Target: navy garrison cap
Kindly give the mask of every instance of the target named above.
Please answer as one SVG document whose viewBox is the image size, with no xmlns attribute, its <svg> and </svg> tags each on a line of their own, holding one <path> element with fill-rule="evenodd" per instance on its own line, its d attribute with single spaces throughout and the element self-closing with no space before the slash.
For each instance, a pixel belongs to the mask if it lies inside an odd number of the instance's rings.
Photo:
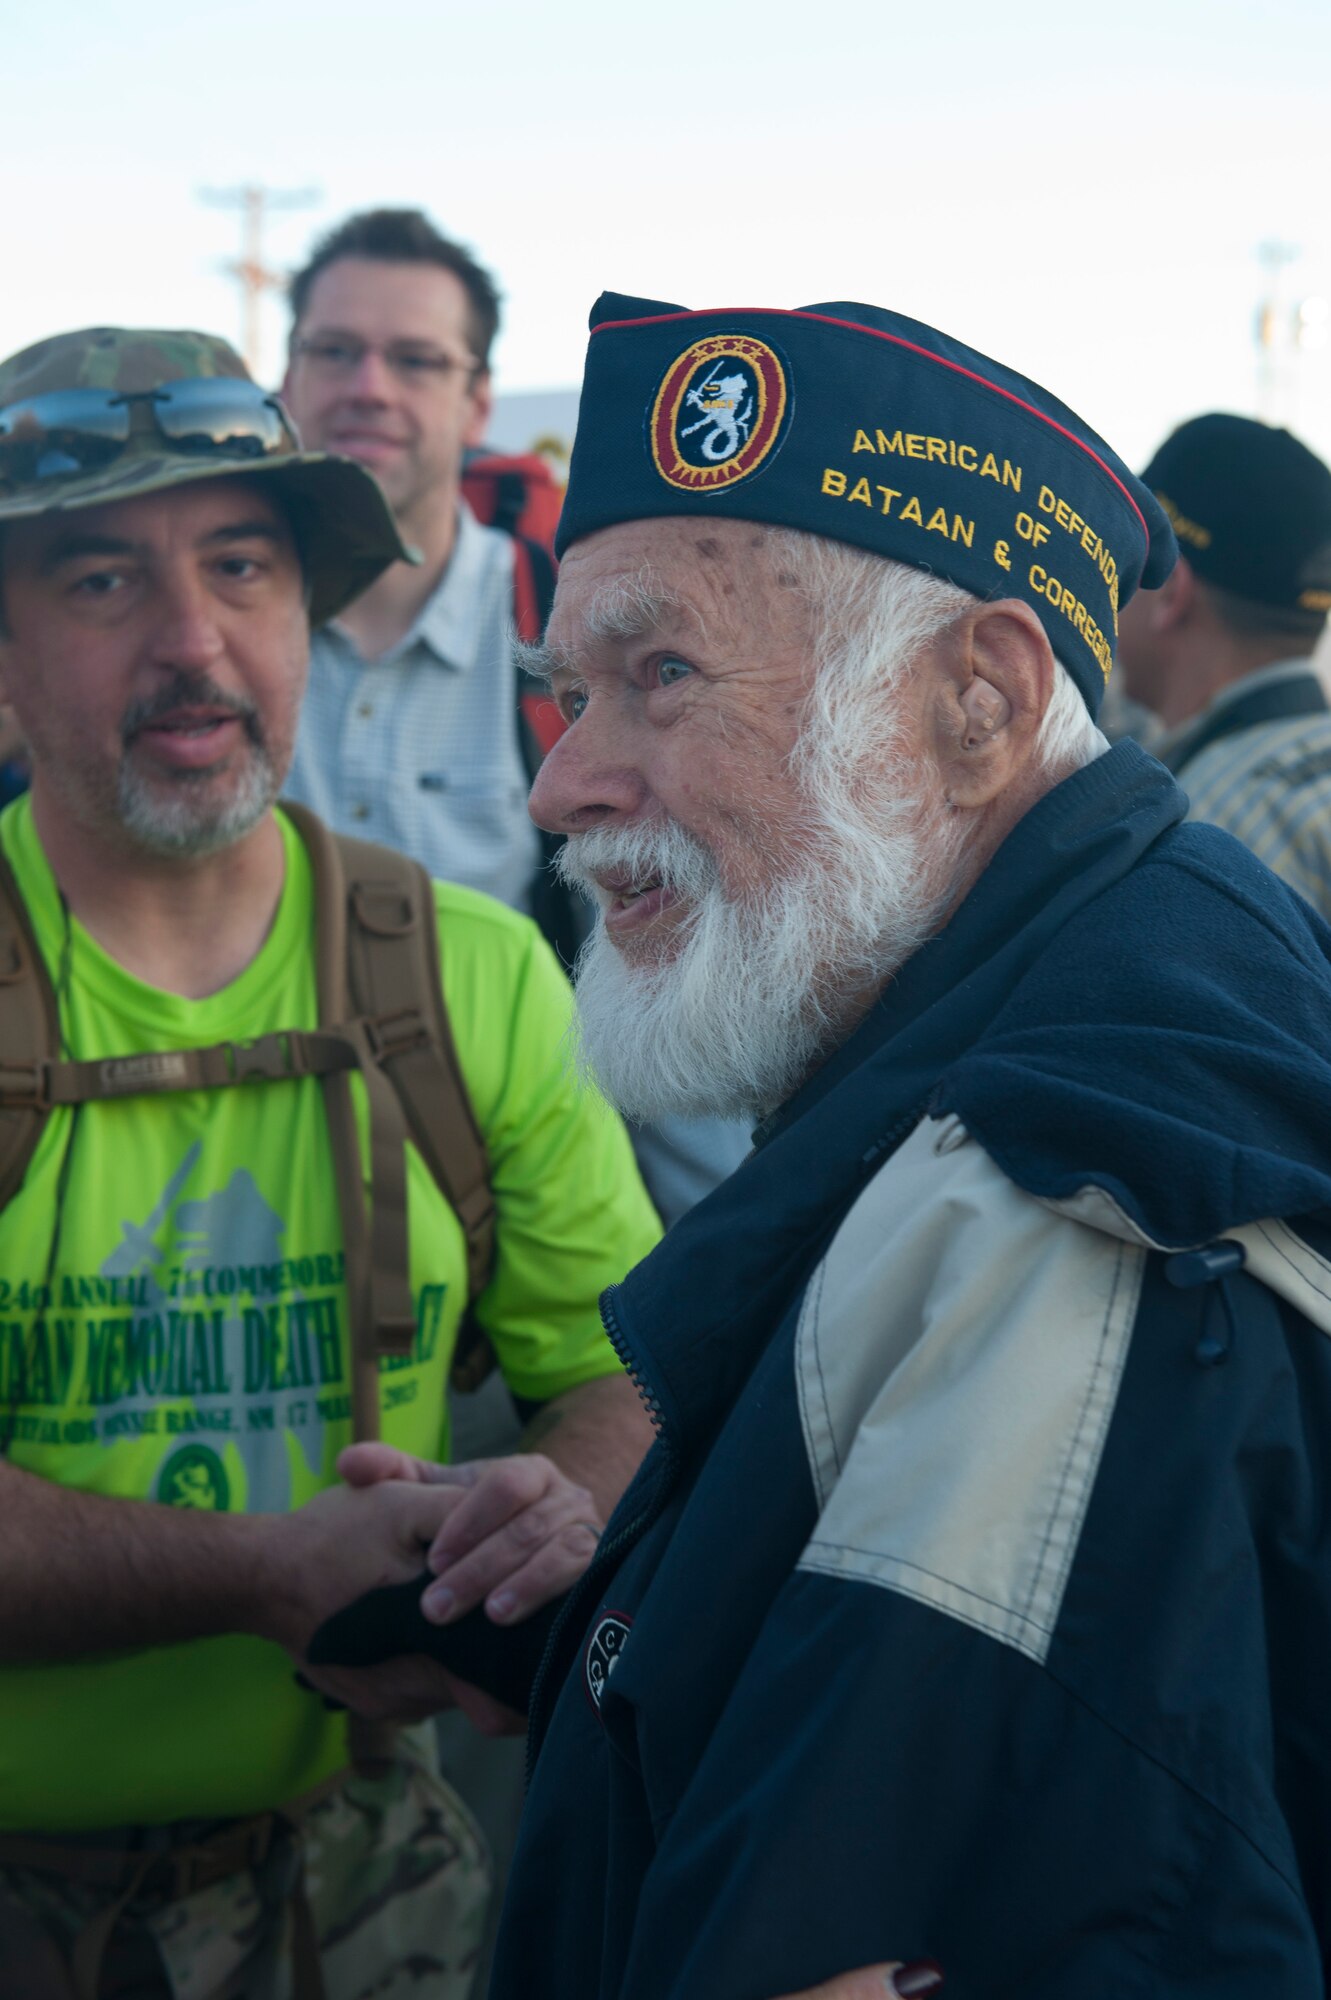
<svg viewBox="0 0 1331 2000">
<path fill-rule="evenodd" d="M 840 540 L 933 573 L 982 599 L 1016 596 L 1032 606 L 1094 715 L 1112 664 L 1119 608 L 1139 585 L 1158 586 L 1178 553 L 1169 520 L 1152 494 L 1076 415 L 1034 383 L 919 322 L 861 304 L 827 303 L 794 310 L 691 310 L 606 292 L 595 304 L 577 435 L 557 544 L 560 555 L 578 538 L 625 520 L 668 515 L 719 516 L 769 523 Z"/>
</svg>

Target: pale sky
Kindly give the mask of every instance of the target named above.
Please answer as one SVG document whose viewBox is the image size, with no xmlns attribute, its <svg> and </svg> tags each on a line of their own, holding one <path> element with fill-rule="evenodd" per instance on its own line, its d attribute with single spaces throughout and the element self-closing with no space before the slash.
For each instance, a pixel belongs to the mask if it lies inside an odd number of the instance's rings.
<svg viewBox="0 0 1331 2000">
<path fill-rule="evenodd" d="M 1331 301 L 1331 9 L 1326 0 L 1128 0 L 1077 9 L 1043 0 L 903 6 L 869 0 L 664 8 L 588 0 L 432 0 L 432 4 L 179 0 L 46 0 L 39 9 L 12 1 L 0 146 L 5 281 L 0 291 L 0 354 L 53 331 L 96 322 L 202 326 L 239 339 L 238 295 L 219 267 L 239 249 L 239 218 L 199 203 L 199 190 L 256 181 L 278 189 L 318 189 L 317 205 L 273 215 L 265 251 L 284 268 L 349 209 L 387 202 L 421 205 L 493 268 L 508 302 L 496 367 L 501 389 L 574 384 L 580 375 L 588 305 L 602 287 L 694 306 L 869 300 L 929 321 L 1045 383 L 1138 465 L 1176 420 L 1215 406 L 1278 416 L 1331 456 L 1331 345 L 1291 353 L 1275 401 L 1261 411 L 1253 323 L 1264 283 L 1256 246 L 1273 239 L 1299 251 L 1285 272 L 1282 323 L 1300 300 Z M 265 371 L 279 372 L 285 317 L 276 300 L 264 312 Z"/>
</svg>

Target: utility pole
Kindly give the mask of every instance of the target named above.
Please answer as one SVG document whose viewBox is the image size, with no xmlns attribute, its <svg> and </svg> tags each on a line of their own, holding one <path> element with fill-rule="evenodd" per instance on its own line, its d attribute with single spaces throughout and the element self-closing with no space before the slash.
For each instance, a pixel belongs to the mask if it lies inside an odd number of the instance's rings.
<svg viewBox="0 0 1331 2000">
<path fill-rule="evenodd" d="M 263 253 L 264 225 L 269 212 L 310 206 L 320 199 L 319 189 L 273 190 L 258 184 L 250 184 L 227 190 L 200 190 L 200 199 L 208 205 L 241 211 L 241 253 L 238 259 L 226 261 L 223 268 L 237 280 L 241 292 L 242 352 L 249 370 L 258 377 L 260 369 L 260 305 L 265 292 L 283 289 L 286 274 L 265 264 Z"/>
<path fill-rule="evenodd" d="M 1270 239 L 1258 245 L 1256 254 L 1265 276 L 1264 293 L 1257 310 L 1254 331 L 1257 354 L 1258 415 L 1266 422 L 1279 422 L 1284 416 L 1289 387 L 1289 356 L 1293 331 L 1281 273 L 1297 262 L 1301 253 L 1296 246 Z"/>
</svg>

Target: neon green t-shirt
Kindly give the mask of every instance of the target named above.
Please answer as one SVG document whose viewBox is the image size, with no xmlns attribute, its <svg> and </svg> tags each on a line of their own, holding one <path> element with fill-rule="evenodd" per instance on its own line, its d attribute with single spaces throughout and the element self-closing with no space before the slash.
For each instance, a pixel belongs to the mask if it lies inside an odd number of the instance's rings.
<svg viewBox="0 0 1331 2000">
<path fill-rule="evenodd" d="M 70 1487 L 188 1507 L 288 1512 L 335 1479 L 335 1457 L 351 1437 L 349 1353 L 337 1202 L 320 1086 L 311 1079 L 91 1103 L 52 1114 L 19 1193 L 0 1217 L 0 1422 L 13 1464 Z M 616 1369 L 595 1305 L 599 1292 L 649 1250 L 659 1231 L 620 1122 L 569 1074 L 562 1045 L 570 1006 L 568 984 L 533 925 L 472 891 L 437 885 L 445 994 L 464 1076 L 489 1153 L 498 1210 L 495 1272 L 477 1308 L 518 1395 L 544 1400 Z M 345 1760 L 344 1721 L 294 1685 L 291 1659 L 273 1644 L 238 1635 L 54 1666 L 0 1668 L 0 1827 L 35 1831 L 255 1812 L 297 1795 Z M 282 814 L 286 880 L 273 929 L 253 963 L 226 989 L 196 1002 L 149 987 L 125 972 L 64 912 L 24 798 L 0 819 L 0 841 L 20 883 L 58 996 L 66 1054 L 77 1059 L 204 1045 L 316 1022 L 311 873 L 302 843 Z M 408 1150 L 411 1272 L 418 1322 L 413 1353 L 382 1363 L 382 1435 L 424 1457 L 447 1456 L 446 1380 L 466 1291 L 464 1233 L 412 1148 Z"/>
</svg>

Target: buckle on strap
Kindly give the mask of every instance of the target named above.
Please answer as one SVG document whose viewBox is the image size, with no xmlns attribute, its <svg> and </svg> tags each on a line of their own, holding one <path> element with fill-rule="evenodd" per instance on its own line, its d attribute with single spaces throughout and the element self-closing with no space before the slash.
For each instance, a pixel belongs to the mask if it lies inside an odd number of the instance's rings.
<svg viewBox="0 0 1331 2000">
<path fill-rule="evenodd" d="M 0 935 L 0 986 L 12 985 L 27 975 L 30 969 L 28 957 L 17 935 L 10 932 Z"/>
<path fill-rule="evenodd" d="M 350 901 L 357 920 L 362 928 L 373 936 L 396 938 L 409 936 L 416 928 L 416 916 L 410 897 L 394 884 L 381 882 L 354 882 L 350 889 Z"/>
<path fill-rule="evenodd" d="M 393 1313 L 386 1313 L 375 1320 L 375 1350 L 377 1354 L 401 1356 L 412 1352 L 418 1329 L 416 1317 L 405 1318 Z"/>
<path fill-rule="evenodd" d="M 423 1015 L 415 1008 L 404 1008 L 391 1013 L 364 1018 L 363 1023 L 366 1042 L 375 1061 L 379 1064 L 430 1042 L 429 1032 Z"/>
<path fill-rule="evenodd" d="M 248 1042 L 236 1042 L 225 1045 L 233 1079 L 238 1084 L 256 1080 L 286 1080 L 298 1074 L 287 1036 L 279 1032 L 265 1034 Z"/>
<path fill-rule="evenodd" d="M 277 1831 L 284 1824 L 276 1812 L 268 1812 L 233 1825 L 224 1824 L 217 1831 L 174 1852 L 165 1852 L 160 1859 L 171 1882 L 171 1898 L 178 1901 L 244 1870 L 257 1868 L 266 1859 Z"/>
<path fill-rule="evenodd" d="M 0 1108 L 12 1108 L 45 1111 L 53 1108 L 49 1093 L 49 1068 L 46 1062 L 24 1063 L 0 1063 Z"/>
</svg>

